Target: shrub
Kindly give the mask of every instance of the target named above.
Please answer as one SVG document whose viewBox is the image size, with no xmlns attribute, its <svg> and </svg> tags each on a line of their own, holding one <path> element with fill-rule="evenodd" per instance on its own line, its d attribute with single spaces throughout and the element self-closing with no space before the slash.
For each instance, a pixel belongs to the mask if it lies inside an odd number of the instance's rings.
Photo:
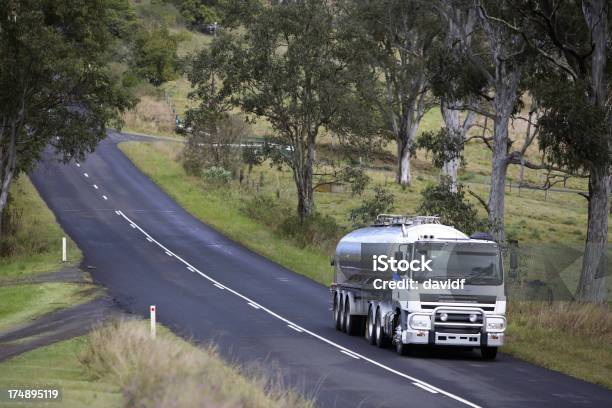
<svg viewBox="0 0 612 408">
<path fill-rule="evenodd" d="M 449 178 L 442 178 L 439 184 L 426 187 L 421 193 L 422 197 L 418 212 L 423 215 L 438 215 L 444 224 L 451 225 L 469 235 L 477 230 L 488 230 L 486 222 L 480 219 L 476 210 L 472 204 L 466 200 L 462 184 L 456 184 L 456 191 L 452 191 L 452 184 Z"/>
<path fill-rule="evenodd" d="M 379 214 L 389 212 L 393 209 L 395 198 L 393 194 L 382 186 L 379 185 L 374 187 L 374 195 L 372 198 L 364 199 L 359 207 L 355 208 L 350 211 L 349 219 L 355 227 L 366 225 L 374 221 Z"/>
<path fill-rule="evenodd" d="M 301 222 L 297 214 L 293 214 L 284 219 L 279 226 L 278 231 L 282 236 L 290 239 L 301 247 L 311 246 L 325 250 L 330 250 L 336 242 L 337 238 L 340 234 L 341 228 L 331 216 L 315 213 Z"/>
<path fill-rule="evenodd" d="M 202 175 L 203 179 L 209 183 L 217 185 L 226 185 L 230 183 L 232 179 L 232 172 L 224 169 L 225 168 L 213 166 L 202 171 Z"/>
</svg>

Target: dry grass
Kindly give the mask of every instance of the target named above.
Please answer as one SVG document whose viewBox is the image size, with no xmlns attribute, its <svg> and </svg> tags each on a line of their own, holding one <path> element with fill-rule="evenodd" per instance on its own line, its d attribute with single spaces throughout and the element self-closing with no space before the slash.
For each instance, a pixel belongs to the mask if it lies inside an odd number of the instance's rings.
<svg viewBox="0 0 612 408">
<path fill-rule="evenodd" d="M 151 339 L 145 322 L 132 320 L 117 320 L 92 332 L 89 337 L 89 345 L 79 358 L 94 375 L 117 384 L 123 392 L 125 406 L 148 407 L 254 407 L 313 407 L 314 403 L 305 399 L 295 392 L 284 387 L 280 381 L 271 381 L 262 374 L 245 374 L 239 367 L 229 365 L 221 359 L 213 347 L 200 348 L 179 339 L 166 330 L 159 333 L 156 340 Z"/>
<path fill-rule="evenodd" d="M 550 304 L 543 302 L 514 301 L 509 303 L 508 319 L 515 324 L 548 329 L 555 329 L 570 333 L 578 333 L 582 336 L 600 339 L 612 345 L 612 314 L 609 306 L 596 304 L 572 302 L 554 302 Z"/>
<path fill-rule="evenodd" d="M 144 95 L 140 97 L 140 101 L 135 108 L 129 111 L 124 114 L 125 128 L 126 130 L 138 133 L 145 133 L 157 135 L 164 135 L 173 134 L 175 126 L 175 117 L 169 105 L 164 101 L 148 95 Z"/>
</svg>

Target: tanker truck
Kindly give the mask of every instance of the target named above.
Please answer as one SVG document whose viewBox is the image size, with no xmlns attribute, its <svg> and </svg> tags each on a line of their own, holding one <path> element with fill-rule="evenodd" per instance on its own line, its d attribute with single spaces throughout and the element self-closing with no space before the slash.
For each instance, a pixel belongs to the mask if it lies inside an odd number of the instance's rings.
<svg viewBox="0 0 612 408">
<path fill-rule="evenodd" d="M 409 216 L 384 214 L 378 216 L 373 225 L 350 232 L 339 241 L 331 263 L 334 268 L 334 279 L 330 289 L 335 328 L 351 335 L 362 335 L 371 344 L 380 347 L 394 346 L 398 354 L 405 355 L 419 345 L 462 347 L 470 349 L 479 348 L 483 359 L 494 359 L 500 346 L 504 344 L 506 302 L 502 256 L 499 246 L 488 233 L 477 233 L 469 236 L 451 226 L 443 225 L 437 216 Z"/>
</svg>

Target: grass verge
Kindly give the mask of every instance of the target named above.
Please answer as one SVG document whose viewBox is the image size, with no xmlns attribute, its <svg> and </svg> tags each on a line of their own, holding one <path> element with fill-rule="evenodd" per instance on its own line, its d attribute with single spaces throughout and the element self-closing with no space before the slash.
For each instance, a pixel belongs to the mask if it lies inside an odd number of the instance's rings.
<svg viewBox="0 0 612 408">
<path fill-rule="evenodd" d="M 204 189 L 200 179 L 186 175 L 177 156 L 177 147 L 160 144 L 128 142 L 120 145 L 124 153 L 146 174 L 188 211 L 206 223 L 244 245 L 284 266 L 323 284 L 329 284 L 332 277 L 327 254 L 313 248 L 299 248 L 277 234 L 268 226 L 249 217 L 242 210 L 245 199 L 251 197 L 234 188 L 222 189 Z M 612 388 L 611 343 L 611 314 L 607 307 L 595 314 L 587 306 L 574 304 L 562 310 L 536 304 L 529 306 L 515 302 L 510 305 L 509 315 L 508 344 L 502 350 L 517 357 L 576 377 Z M 510 216 L 528 203 L 530 207 L 530 214 L 544 212 L 555 215 L 554 211 L 573 211 L 568 205 L 567 196 L 552 198 L 547 202 L 529 197 L 530 192 L 523 192 L 522 198 L 509 195 L 508 204 Z M 356 203 L 347 203 L 348 199 L 339 195 L 328 194 L 317 196 L 319 211 L 338 217 L 346 216 L 346 207 Z M 418 181 L 405 192 L 407 202 L 411 201 L 424 183 Z M 571 231 L 561 231 L 565 224 L 556 224 L 557 239 L 564 239 L 571 236 Z M 596 325 L 604 324 L 604 332 L 593 336 L 592 326 L 584 325 L 583 321 Z M 524 218 L 515 217 L 509 221 L 510 226 L 524 223 Z M 282 185 L 277 174 L 276 185 Z M 530 232 L 536 228 L 530 222 Z M 547 237 L 542 234 L 540 238 L 545 242 Z M 605 321 L 601 321 L 600 316 L 605 316 Z"/>
<path fill-rule="evenodd" d="M 42 283 L 40 284 L 9 285 L 0 288 L 0 331 L 4 330 L 16 325 L 25 323 L 35 318 L 54 311 L 72 306 L 89 300 L 95 295 L 94 286 L 87 284 L 61 283 Z"/>
<path fill-rule="evenodd" d="M 78 408 L 87 406 L 91 408 L 114 407 L 122 406 L 122 398 L 119 387 L 111 382 L 96 378 L 88 370 L 78 359 L 78 355 L 83 352 L 88 345 L 86 337 L 78 337 L 33 350 L 0 363 L 0 388 L 36 387 L 41 389 L 59 388 L 62 393 L 62 400 L 60 404 L 51 403 L 43 404 L 27 403 L 26 406 L 53 406 L 57 405 L 68 408 Z M 3 408 L 10 405 L 0 403 Z M 14 406 L 25 406 L 21 403 Z"/>
<path fill-rule="evenodd" d="M 80 360 L 95 377 L 119 386 L 124 397 L 126 406 L 149 407 L 253 407 L 314 407 L 313 403 L 278 382 L 267 380 L 262 372 L 245 374 L 239 367 L 226 364 L 212 347 L 201 348 L 180 339 L 167 330 L 159 331 L 156 339 L 152 340 L 145 322 L 133 320 L 118 320 L 92 332 L 89 337 L 89 345 L 80 356 Z"/>
<path fill-rule="evenodd" d="M 28 177 L 20 176 L 11 187 L 10 194 L 11 200 L 7 210 L 10 216 L 13 232 L 9 237 L 3 238 L 4 253 L 0 258 L 0 281 L 5 278 L 20 278 L 28 275 L 55 270 L 64 265 L 61 261 L 61 238 L 66 235 L 56 221 L 55 217 L 41 198 Z M 68 238 L 68 264 L 75 264 L 80 261 L 82 254 L 74 242 Z"/>
</svg>

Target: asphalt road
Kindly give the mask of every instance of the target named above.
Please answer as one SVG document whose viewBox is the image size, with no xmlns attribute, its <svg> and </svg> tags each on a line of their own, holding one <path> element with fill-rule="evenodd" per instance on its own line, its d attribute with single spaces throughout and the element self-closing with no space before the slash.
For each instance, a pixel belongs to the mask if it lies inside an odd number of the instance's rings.
<svg viewBox="0 0 612 408">
<path fill-rule="evenodd" d="M 394 351 L 374 348 L 361 338 L 340 333 L 333 328 L 327 288 L 280 266 L 252 252 L 205 225 L 186 212 L 134 166 L 117 147 L 117 143 L 130 137 L 112 133 L 84 163 L 59 164 L 49 152 L 31 176 L 35 185 L 66 231 L 84 252 L 84 266 L 89 267 L 96 282 L 106 286 L 117 303 L 127 311 L 147 316 L 149 305 L 156 304 L 158 320 L 182 336 L 204 343 L 215 341 L 225 358 L 249 366 L 254 365 L 277 375 L 283 382 L 316 399 L 321 407 L 521 407 L 612 406 L 612 391 L 502 355 L 492 362 L 481 361 L 477 352 L 450 353 L 438 352 L 401 359 Z"/>
</svg>

